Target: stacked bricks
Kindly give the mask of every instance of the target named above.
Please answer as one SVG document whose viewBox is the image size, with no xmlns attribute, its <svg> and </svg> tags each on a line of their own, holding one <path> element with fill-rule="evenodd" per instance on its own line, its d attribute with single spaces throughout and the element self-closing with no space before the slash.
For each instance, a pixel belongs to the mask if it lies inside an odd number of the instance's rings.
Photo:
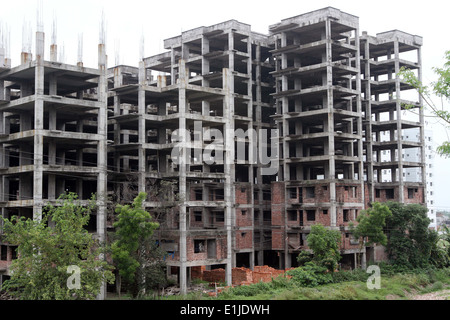
<svg viewBox="0 0 450 320">
<path fill-rule="evenodd" d="M 285 274 L 285 270 L 277 270 L 268 266 L 256 266 L 254 267 L 253 276 L 253 283 L 264 282 L 268 282 L 272 281 L 272 279 L 276 278 L 281 275 Z"/>
<path fill-rule="evenodd" d="M 208 270 L 204 270 L 203 273 L 203 280 L 212 283 L 221 283 L 225 282 L 225 269 L 219 268 L 221 269 Z"/>
<path fill-rule="evenodd" d="M 232 271 L 232 284 L 235 285 L 247 285 L 253 283 L 253 273 L 250 269 L 244 268 L 233 268 Z"/>
<path fill-rule="evenodd" d="M 232 268 L 232 286 L 246 285 L 253 284 L 261 282 L 269 282 L 278 277 L 284 275 L 287 270 L 277 270 L 268 266 L 255 266 L 253 271 L 247 268 Z M 201 279 L 208 282 L 213 283 L 221 283 L 225 282 L 225 270 L 223 269 L 205 270 L 205 267 L 193 267 L 191 273 L 192 279 Z"/>
<path fill-rule="evenodd" d="M 203 279 L 203 273 L 206 269 L 206 266 L 194 266 L 196 267 L 191 267 L 191 278 L 194 279 Z"/>
</svg>

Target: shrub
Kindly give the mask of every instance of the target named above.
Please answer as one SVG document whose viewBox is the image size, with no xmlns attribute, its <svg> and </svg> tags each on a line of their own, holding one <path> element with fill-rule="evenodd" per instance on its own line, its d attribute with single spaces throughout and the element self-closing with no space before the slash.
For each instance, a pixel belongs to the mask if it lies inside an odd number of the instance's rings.
<svg viewBox="0 0 450 320">
<path fill-rule="evenodd" d="M 357 291 L 354 287 L 350 286 L 346 286 L 342 288 L 341 288 L 335 293 L 335 297 L 333 298 L 340 300 L 353 300 L 357 299 L 358 295 Z"/>
<path fill-rule="evenodd" d="M 440 281 L 438 281 L 434 283 L 433 284 L 431 288 L 432 291 L 438 291 L 443 289 L 444 287 L 443 283 Z"/>
<path fill-rule="evenodd" d="M 332 274 L 333 281 L 334 283 L 338 283 L 350 281 L 363 281 L 363 282 L 367 281 L 369 275 L 363 270 L 361 269 L 354 269 L 356 270 L 346 271 L 342 271 L 336 272 Z"/>
<path fill-rule="evenodd" d="M 333 278 L 331 273 L 327 273 L 327 268 L 319 266 L 311 262 L 305 264 L 305 266 L 290 270 L 287 273 L 297 285 L 305 287 L 314 287 L 325 284 L 331 283 L 333 282 Z"/>
</svg>

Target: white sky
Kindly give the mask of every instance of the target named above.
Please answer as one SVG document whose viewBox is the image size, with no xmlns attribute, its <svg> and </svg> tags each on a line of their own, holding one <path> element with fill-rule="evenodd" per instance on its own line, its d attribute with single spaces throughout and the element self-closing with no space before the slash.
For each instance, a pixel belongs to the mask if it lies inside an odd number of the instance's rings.
<svg viewBox="0 0 450 320">
<path fill-rule="evenodd" d="M 44 30 L 46 34 L 46 53 L 48 57 L 53 17 L 57 19 L 57 41 L 59 49 L 64 44 L 65 62 L 75 64 L 77 57 L 78 34 L 83 33 L 84 44 L 83 59 L 85 66 L 95 67 L 97 63 L 97 47 L 99 36 L 99 27 L 103 10 L 106 17 L 108 66 L 115 65 L 116 52 L 119 52 L 120 63 L 134 66 L 138 65 L 140 38 L 144 34 L 145 44 L 145 57 L 164 52 L 163 40 L 178 35 L 183 31 L 202 26 L 207 26 L 232 19 L 251 25 L 254 32 L 268 33 L 268 26 L 277 23 L 283 19 L 325 7 L 330 6 L 360 17 L 360 31 L 367 31 L 370 35 L 395 29 L 422 36 L 425 40 L 422 51 L 424 80 L 427 84 L 435 79 L 432 67 L 442 66 L 444 52 L 450 49 L 449 23 L 450 1 L 440 0 L 417 1 L 391 0 L 364 1 L 350 0 L 316 0 L 312 1 L 292 0 L 179 0 L 159 1 L 141 0 L 43 0 Z M 22 0 L 18 2 L 1 0 L 0 9 L 0 26 L 7 26 L 11 31 L 11 57 L 13 66 L 19 64 L 22 45 L 22 28 L 24 21 L 30 22 L 34 32 L 36 28 L 36 16 L 37 0 Z M 450 159 L 435 158 L 434 183 L 435 205 L 450 210 Z M 437 144 L 449 139 L 441 126 L 433 125 L 434 138 Z"/>
</svg>

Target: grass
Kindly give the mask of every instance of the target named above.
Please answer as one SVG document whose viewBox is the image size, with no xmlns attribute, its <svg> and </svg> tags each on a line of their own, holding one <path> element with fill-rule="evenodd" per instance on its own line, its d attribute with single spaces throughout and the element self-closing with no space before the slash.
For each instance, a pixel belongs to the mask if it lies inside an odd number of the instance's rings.
<svg viewBox="0 0 450 320">
<path fill-rule="evenodd" d="M 185 296 L 177 295 L 166 297 L 161 297 L 162 300 L 280 300 L 406 300 L 411 299 L 411 295 L 423 294 L 450 289 L 450 268 L 444 269 L 436 269 L 412 270 L 407 273 L 395 273 L 391 272 L 385 273 L 381 272 L 381 285 L 380 289 L 368 289 L 366 282 L 370 275 L 360 270 L 349 272 L 341 272 L 333 275 L 334 283 L 319 286 L 311 288 L 303 287 L 299 286 L 296 282 L 284 277 L 279 277 L 268 283 L 261 282 L 256 284 L 240 286 L 226 289 L 216 297 L 211 297 L 201 292 L 193 292 Z M 128 299 L 131 297 L 122 296 L 121 299 Z"/>
<path fill-rule="evenodd" d="M 228 289 L 223 293 L 219 295 L 216 299 L 234 300 L 384 300 L 388 299 L 405 300 L 409 299 L 412 294 L 421 294 L 439 291 L 450 287 L 450 268 L 446 269 L 422 271 L 389 275 L 381 275 L 381 289 L 368 289 L 365 281 L 357 280 L 344 281 L 310 288 L 296 286 L 293 281 L 283 278 L 276 279 L 270 283 L 260 283 L 247 286 L 242 286 Z M 361 274 L 357 274 L 356 278 L 361 278 Z"/>
</svg>

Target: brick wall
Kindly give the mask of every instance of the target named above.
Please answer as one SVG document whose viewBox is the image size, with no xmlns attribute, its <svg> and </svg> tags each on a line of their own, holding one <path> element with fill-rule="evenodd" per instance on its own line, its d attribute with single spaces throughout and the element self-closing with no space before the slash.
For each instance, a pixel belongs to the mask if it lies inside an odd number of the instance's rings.
<svg viewBox="0 0 450 320">
<path fill-rule="evenodd" d="M 383 203 L 390 201 L 399 201 L 399 196 L 400 192 L 399 187 L 394 187 L 390 188 L 375 188 L 375 197 L 374 201 Z M 420 204 L 424 202 L 424 188 L 417 186 L 408 186 L 403 189 L 404 200 L 405 204 L 416 203 Z M 369 205 L 369 192 L 368 187 L 369 186 L 365 185 L 366 209 Z M 409 189 L 412 189 L 413 193 L 412 194 L 413 198 L 409 198 Z M 388 190 L 393 190 L 393 197 L 389 192 Z"/>
<path fill-rule="evenodd" d="M 317 224 L 321 224 L 325 226 L 331 226 L 330 213 L 329 209 L 319 209 L 315 208 L 307 209 L 306 208 L 299 213 L 303 215 L 303 225 L 306 226 L 311 226 Z M 309 221 L 308 220 L 308 211 L 312 211 L 316 212 L 314 216 L 315 220 Z M 328 214 L 324 214 L 323 210 L 328 210 Z"/>
<path fill-rule="evenodd" d="M 359 184 L 353 184 L 339 185 L 339 183 L 336 187 L 336 198 L 337 202 L 344 203 L 360 203 L 362 200 L 362 192 L 361 185 Z"/>
<path fill-rule="evenodd" d="M 359 244 L 351 244 L 351 242 L 353 238 L 350 233 L 351 232 L 343 232 L 341 239 L 341 248 L 347 250 L 353 249 L 357 249 L 359 248 Z M 355 238 L 354 240 L 356 240 Z"/>
<path fill-rule="evenodd" d="M 273 229 L 272 232 L 272 250 L 284 250 L 284 242 L 283 240 L 284 236 L 283 234 L 283 230 L 279 229 Z"/>
<path fill-rule="evenodd" d="M 253 248 L 253 234 L 252 230 L 237 230 L 236 233 L 236 250 L 249 249 Z"/>
<path fill-rule="evenodd" d="M 283 182 L 272 182 L 271 186 L 272 194 L 272 205 L 277 204 L 283 204 L 284 206 L 285 192 L 284 187 L 285 183 Z"/>
<path fill-rule="evenodd" d="M 236 224 L 236 226 L 241 227 L 251 227 L 253 224 L 253 210 L 252 208 L 248 208 L 242 207 L 244 208 L 239 208 L 235 210 Z"/>
<path fill-rule="evenodd" d="M 237 204 L 251 204 L 252 202 L 252 196 L 251 189 L 249 184 L 237 184 L 235 187 L 235 200 Z"/>
<path fill-rule="evenodd" d="M 209 258 L 212 259 L 226 259 L 226 237 L 217 237 L 213 239 L 205 237 L 197 236 L 199 237 L 186 237 L 187 256 L 187 260 L 189 261 L 204 260 Z M 208 240 L 215 240 L 216 248 L 216 257 L 208 257 Z M 200 249 L 204 249 L 201 251 L 196 253 L 196 240 L 203 242 Z M 179 259 L 179 252 L 176 253 L 176 259 Z M 197 243 L 197 252 L 198 250 L 198 242 Z"/>
<path fill-rule="evenodd" d="M 409 187 L 411 188 L 405 187 L 404 190 L 404 194 L 405 204 L 417 204 L 424 203 L 424 191 L 423 187 Z M 410 192 L 408 189 L 411 189 L 413 198 L 409 198 Z"/>
</svg>

